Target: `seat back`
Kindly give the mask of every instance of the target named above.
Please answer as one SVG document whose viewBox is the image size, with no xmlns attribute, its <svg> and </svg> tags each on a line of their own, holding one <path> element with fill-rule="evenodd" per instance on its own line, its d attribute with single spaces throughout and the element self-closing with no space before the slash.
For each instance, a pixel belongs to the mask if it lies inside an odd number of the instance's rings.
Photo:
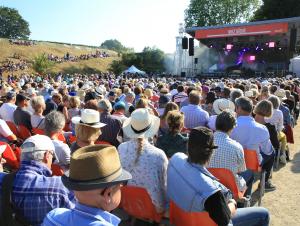
<svg viewBox="0 0 300 226">
<path fill-rule="evenodd" d="M 152 202 L 151 198 L 148 193 L 146 189 L 139 187 L 129 186 L 125 186 L 121 188 L 122 195 L 121 202 L 121 208 L 123 208 L 129 215 L 138 219 L 148 220 L 149 221 L 160 222 L 162 217 L 162 214 L 157 213 L 155 207 Z"/>
<path fill-rule="evenodd" d="M 98 141 L 98 140 L 94 143 L 96 144 L 100 144 L 111 145 L 111 143 L 104 141 Z"/>
<path fill-rule="evenodd" d="M 6 121 L 7 124 L 11 131 L 18 137 L 19 137 L 19 133 L 17 128 L 15 124 L 14 123 L 10 121 Z"/>
<path fill-rule="evenodd" d="M 5 148 L 3 154 L 2 152 L 2 156 L 6 161 L 6 163 L 14 169 L 20 168 L 19 167 L 20 162 L 16 154 L 13 150 L 10 145 L 5 142 L 0 141 L 0 147 L 3 148 L 1 147 Z"/>
<path fill-rule="evenodd" d="M 23 125 L 19 125 L 18 127 L 19 137 L 24 140 L 25 140 L 31 136 L 31 132 Z"/>
<path fill-rule="evenodd" d="M 64 173 L 63 169 L 58 165 L 56 164 L 52 164 L 51 166 L 52 176 L 62 176 Z"/>
<path fill-rule="evenodd" d="M 60 133 L 57 138 L 59 138 L 57 139 L 63 142 L 66 143 L 66 139 L 64 135 L 62 134 L 64 133 Z"/>
<path fill-rule="evenodd" d="M 44 135 L 44 130 L 39 128 L 33 128 L 32 131 L 34 134 Z"/>
<path fill-rule="evenodd" d="M 217 224 L 210 218 L 208 213 L 206 212 L 187 212 L 183 210 L 179 207 L 171 200 L 170 203 L 170 221 L 172 225 L 179 226 L 217 226 Z"/>
<path fill-rule="evenodd" d="M 235 199 L 238 199 L 239 197 L 239 192 L 235 179 L 234 175 L 230 170 L 223 168 L 207 168 L 209 172 L 215 176 L 220 182 L 232 192 Z"/>
<path fill-rule="evenodd" d="M 259 158 L 258 160 L 257 152 L 254 150 L 244 150 L 244 153 L 245 161 L 247 169 L 249 169 L 255 172 L 260 172 L 261 170 L 259 163 Z"/>
</svg>

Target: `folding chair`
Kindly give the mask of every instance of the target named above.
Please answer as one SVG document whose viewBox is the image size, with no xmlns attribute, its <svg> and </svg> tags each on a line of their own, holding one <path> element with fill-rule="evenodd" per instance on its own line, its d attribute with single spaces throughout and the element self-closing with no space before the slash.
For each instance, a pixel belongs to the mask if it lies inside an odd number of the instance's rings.
<svg viewBox="0 0 300 226">
<path fill-rule="evenodd" d="M 62 176 L 64 173 L 63 169 L 58 165 L 56 164 L 52 164 L 51 166 L 52 176 Z"/>
<path fill-rule="evenodd" d="M 23 125 L 20 125 L 16 128 L 18 128 L 19 136 L 21 139 L 25 140 L 31 136 L 31 132 Z"/>
<path fill-rule="evenodd" d="M 100 144 L 111 145 L 111 143 L 104 141 L 100 141 L 98 140 L 94 143 L 96 144 Z"/>
<path fill-rule="evenodd" d="M 15 124 L 14 123 L 10 121 L 6 121 L 7 124 L 11 131 L 18 137 L 19 137 L 19 133 L 17 128 Z"/>
<path fill-rule="evenodd" d="M 44 130 L 39 128 L 33 128 L 32 131 L 35 135 L 39 134 L 40 135 L 44 135 Z"/>
<path fill-rule="evenodd" d="M 0 141 L 0 146 L 5 146 L 5 149 L 3 153 L 2 152 L 2 157 L 5 159 L 7 164 L 14 169 L 18 169 L 20 164 L 20 158 L 17 157 L 17 154 L 16 154 L 8 143 Z"/>
<path fill-rule="evenodd" d="M 261 204 L 263 194 L 264 196 L 265 186 L 265 171 L 260 167 L 259 160 L 257 154 L 258 153 L 254 150 L 244 150 L 244 155 L 245 159 L 246 167 L 254 172 L 260 173 L 260 186 L 259 190 L 260 192 L 259 196 L 258 205 L 259 207 Z"/>
<path fill-rule="evenodd" d="M 217 226 L 217 224 L 212 220 L 207 212 L 187 212 L 183 210 L 179 207 L 171 200 L 170 203 L 170 222 L 172 225 L 179 226 Z"/>
<path fill-rule="evenodd" d="M 244 196 L 246 190 L 242 192 L 240 191 L 239 190 L 236 183 L 234 175 L 229 169 L 223 168 L 207 168 L 209 172 L 215 176 L 220 182 L 221 183 L 231 191 L 233 195 L 235 200 L 242 199 Z"/>
<path fill-rule="evenodd" d="M 159 223 L 163 217 L 163 213 L 158 213 L 155 208 L 149 195 L 146 189 L 140 187 L 130 186 L 125 186 L 121 188 L 122 195 L 120 207 L 128 214 L 132 217 L 138 219 Z"/>
</svg>

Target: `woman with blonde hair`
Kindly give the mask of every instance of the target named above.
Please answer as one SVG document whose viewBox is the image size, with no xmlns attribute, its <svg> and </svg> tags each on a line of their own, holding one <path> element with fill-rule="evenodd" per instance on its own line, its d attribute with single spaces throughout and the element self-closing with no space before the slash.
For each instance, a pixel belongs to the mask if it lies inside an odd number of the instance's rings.
<svg viewBox="0 0 300 226">
<path fill-rule="evenodd" d="M 165 152 L 168 158 L 172 157 L 172 155 L 178 152 L 181 152 L 186 153 L 187 151 L 187 145 L 188 137 L 181 134 L 181 131 L 184 125 L 184 114 L 177 110 L 172 110 L 174 111 L 169 111 L 166 118 L 166 121 L 168 125 L 168 129 L 167 133 L 164 133 L 158 137 L 157 141 L 156 146 L 161 149 Z"/>
<path fill-rule="evenodd" d="M 167 103 L 165 108 L 164 111 L 164 112 L 160 118 L 160 125 L 159 132 L 160 134 L 167 133 L 168 131 L 168 124 L 166 119 L 169 112 L 175 110 L 179 111 L 179 108 L 177 104 L 173 102 L 168 102 L 170 103 Z"/>
<path fill-rule="evenodd" d="M 31 115 L 31 122 L 32 128 L 44 129 L 44 120 L 45 116 L 43 116 L 43 112 L 46 108 L 46 105 L 43 96 L 36 96 L 31 99 L 31 105 L 34 111 L 34 113 L 35 114 Z"/>
<path fill-rule="evenodd" d="M 131 117 L 126 120 L 123 125 L 123 131 L 126 136 L 130 138 L 130 140 L 119 145 L 118 150 L 123 168 L 132 174 L 132 179 L 127 185 L 142 187 L 147 190 L 156 209 L 160 213 L 164 212 L 167 203 L 166 196 L 166 177 L 168 160 L 165 154 L 162 150 L 157 148 L 148 142 L 148 138 L 153 138 L 157 132 L 159 127 L 159 118 L 149 113 L 149 111 L 145 109 L 136 109 L 131 115 Z"/>
<path fill-rule="evenodd" d="M 71 154 L 78 149 L 89 145 L 94 145 L 96 141 L 101 134 L 101 127 L 105 126 L 107 124 L 100 123 L 100 115 L 98 111 L 90 109 L 84 109 L 82 112 L 81 116 L 77 116 L 72 118 L 72 122 L 75 126 L 75 133 L 77 140 L 70 146 Z"/>
</svg>

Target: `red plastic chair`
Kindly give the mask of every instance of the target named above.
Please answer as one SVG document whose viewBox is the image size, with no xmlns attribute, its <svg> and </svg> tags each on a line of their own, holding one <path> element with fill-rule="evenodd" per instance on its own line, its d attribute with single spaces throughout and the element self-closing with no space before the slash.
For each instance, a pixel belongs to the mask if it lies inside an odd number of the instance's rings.
<svg viewBox="0 0 300 226">
<path fill-rule="evenodd" d="M 10 121 L 6 121 L 7 124 L 11 131 L 18 137 L 19 137 L 19 133 L 17 128 L 15 124 L 14 123 Z"/>
<path fill-rule="evenodd" d="M 94 143 L 96 144 L 100 144 L 111 145 L 111 143 L 104 141 L 98 141 L 98 140 Z"/>
<path fill-rule="evenodd" d="M 125 186 L 121 188 L 122 196 L 120 207 L 124 209 L 129 215 L 135 218 L 158 223 L 160 222 L 163 216 L 163 213 L 157 213 L 155 207 L 152 202 L 151 198 L 148 193 L 146 189 L 140 187 L 130 186 Z"/>
<path fill-rule="evenodd" d="M 77 138 L 76 136 L 71 135 L 70 134 L 68 138 L 69 140 L 69 144 L 71 144 L 75 142 L 76 142 Z"/>
<path fill-rule="evenodd" d="M 254 150 L 244 150 L 244 153 L 245 161 L 247 169 L 249 169 L 255 172 L 260 173 L 260 189 L 259 187 L 260 192 L 259 196 L 258 205 L 259 207 L 261 204 L 263 194 L 264 196 L 265 184 L 265 171 L 260 167 L 259 160 L 257 154 L 258 153 Z"/>
<path fill-rule="evenodd" d="M 14 169 L 18 169 L 20 164 L 20 157 L 18 158 L 16 153 L 13 150 L 10 145 L 5 142 L 0 141 L 0 146 L 5 146 L 5 149 L 3 153 L 2 152 L 2 156 L 6 161 L 6 163 Z"/>
<path fill-rule="evenodd" d="M 210 218 L 208 213 L 206 212 L 187 212 L 183 210 L 179 207 L 171 200 L 170 203 L 170 222 L 172 225 L 179 226 L 217 226 L 217 224 Z"/>
<path fill-rule="evenodd" d="M 44 130 L 39 128 L 33 128 L 32 131 L 35 135 L 39 134 L 40 135 L 44 135 Z"/>
<path fill-rule="evenodd" d="M 52 176 L 62 176 L 64 173 L 63 169 L 58 165 L 56 164 L 52 164 L 51 166 Z"/>
<path fill-rule="evenodd" d="M 19 137 L 24 140 L 25 140 L 31 136 L 31 132 L 23 125 L 19 125 L 18 127 Z"/>
<path fill-rule="evenodd" d="M 64 135 L 62 134 L 64 133 L 60 133 L 57 138 L 59 138 L 57 139 L 63 142 L 66 143 L 66 139 Z"/>
<path fill-rule="evenodd" d="M 219 181 L 233 193 L 234 199 L 238 200 L 239 199 L 243 198 L 245 191 L 241 192 L 238 188 L 236 183 L 234 175 L 230 170 L 223 168 L 207 168 L 209 172 L 215 176 Z"/>
</svg>

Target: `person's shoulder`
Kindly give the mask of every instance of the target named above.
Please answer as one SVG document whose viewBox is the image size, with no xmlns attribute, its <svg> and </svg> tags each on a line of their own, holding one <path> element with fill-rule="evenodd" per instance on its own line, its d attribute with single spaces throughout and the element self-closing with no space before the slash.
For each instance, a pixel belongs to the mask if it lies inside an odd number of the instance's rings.
<svg viewBox="0 0 300 226">
<path fill-rule="evenodd" d="M 68 215 L 70 214 L 72 210 L 64 208 L 56 208 L 49 212 L 44 219 L 43 224 L 41 225 L 46 226 L 53 226 L 62 225 L 60 226 L 69 225 L 66 223 L 68 223 L 66 219 L 68 219 Z"/>
<path fill-rule="evenodd" d="M 66 149 L 70 150 L 69 146 L 67 144 L 60 140 L 52 140 L 53 143 L 56 149 L 58 146 L 59 148 Z"/>
</svg>

